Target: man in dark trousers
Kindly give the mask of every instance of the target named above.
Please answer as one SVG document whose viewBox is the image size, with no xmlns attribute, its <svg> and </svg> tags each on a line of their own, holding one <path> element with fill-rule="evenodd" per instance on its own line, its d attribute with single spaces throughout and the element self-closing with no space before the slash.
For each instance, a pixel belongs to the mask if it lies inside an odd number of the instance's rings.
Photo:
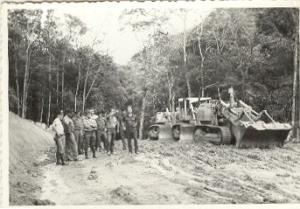
<svg viewBox="0 0 300 209">
<path fill-rule="evenodd" d="M 135 113 L 134 115 L 132 111 L 132 107 L 130 104 L 127 108 L 127 112 L 125 118 L 126 130 L 126 134 L 128 142 L 128 149 L 131 154 L 132 152 L 132 138 L 134 141 L 134 149 L 136 154 L 138 154 L 138 150 L 137 133 L 137 119 Z"/>
<path fill-rule="evenodd" d="M 104 151 L 108 150 L 107 149 L 107 140 L 106 127 L 106 123 L 105 112 L 103 111 L 102 110 L 99 114 L 97 119 L 96 120 L 97 124 L 97 128 L 96 137 L 97 137 L 96 144 L 96 151 L 99 147 L 99 151 L 101 151 L 102 147 L 101 143 L 102 144 L 103 144 Z"/>
<path fill-rule="evenodd" d="M 126 110 L 124 109 L 120 110 L 122 111 L 118 111 L 117 116 L 117 117 L 119 124 L 119 138 L 121 139 L 122 143 L 122 149 L 125 150 L 126 150 L 126 140 L 125 142 L 126 138 L 125 133 L 126 127 L 125 122 Z"/>
<path fill-rule="evenodd" d="M 63 113 L 61 112 L 59 112 L 56 117 L 51 126 L 51 128 L 55 133 L 54 140 L 56 144 L 56 164 L 59 165 L 65 165 L 64 159 L 65 147 L 65 138 L 64 129 L 62 121 L 63 117 Z"/>
<path fill-rule="evenodd" d="M 84 149 L 83 146 L 83 131 L 84 127 L 83 123 L 83 119 L 81 115 L 81 112 L 76 112 L 78 113 L 75 113 L 73 118 L 72 119 L 74 123 L 74 130 L 75 138 L 77 143 L 78 149 L 78 154 L 83 154 Z"/>
<path fill-rule="evenodd" d="M 95 120 L 92 116 L 92 112 L 88 110 L 87 117 L 85 117 L 83 121 L 84 123 L 84 140 L 85 148 L 84 146 L 85 152 L 85 158 L 87 159 L 89 158 L 88 151 L 88 150 L 89 145 L 93 154 L 93 158 L 96 158 L 96 152 L 95 154 L 96 148 L 96 136 L 97 124 Z"/>
<path fill-rule="evenodd" d="M 108 116 L 107 117 L 106 128 L 107 126 L 107 154 L 109 155 L 114 154 L 114 142 L 118 133 L 119 129 L 119 123 L 115 115 L 116 115 L 116 112 L 114 108 L 112 108 Z"/>
<path fill-rule="evenodd" d="M 72 119 L 71 118 L 73 117 L 74 113 L 70 111 L 67 111 L 67 112 L 63 119 L 65 133 L 66 139 L 66 154 L 67 160 L 72 161 L 77 161 L 78 159 L 78 148 L 77 143 L 75 138 L 74 129 L 74 123 Z"/>
</svg>

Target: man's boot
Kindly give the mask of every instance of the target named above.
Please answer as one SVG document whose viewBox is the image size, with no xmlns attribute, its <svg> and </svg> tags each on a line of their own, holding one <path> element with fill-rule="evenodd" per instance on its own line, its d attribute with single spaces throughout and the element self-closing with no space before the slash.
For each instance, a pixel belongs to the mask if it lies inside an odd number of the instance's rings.
<svg viewBox="0 0 300 209">
<path fill-rule="evenodd" d="M 62 154 L 60 154 L 61 158 L 62 165 L 67 165 L 64 161 L 64 155 Z"/>
<path fill-rule="evenodd" d="M 84 151 L 85 155 L 85 159 L 89 159 L 88 154 L 88 148 L 85 148 Z"/>
<path fill-rule="evenodd" d="M 60 161 L 60 155 L 57 151 L 56 154 L 56 165 L 60 165 L 61 164 Z"/>
</svg>

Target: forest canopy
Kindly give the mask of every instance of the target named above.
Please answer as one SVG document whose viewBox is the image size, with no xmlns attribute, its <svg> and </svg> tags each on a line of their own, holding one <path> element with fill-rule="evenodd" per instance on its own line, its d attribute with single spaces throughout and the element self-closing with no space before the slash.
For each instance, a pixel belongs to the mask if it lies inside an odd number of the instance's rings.
<svg viewBox="0 0 300 209">
<path fill-rule="evenodd" d="M 298 34 L 298 10 L 289 8 L 266 9 L 220 9 L 214 10 L 191 29 L 175 34 L 166 33 L 164 29 L 168 23 L 168 14 L 177 12 L 185 19 L 193 11 L 183 10 L 152 14 L 151 21 L 125 22 L 123 26 L 138 32 L 147 28 L 153 29 L 147 41 L 143 43 L 143 48 L 133 56 L 127 65 L 119 66 L 110 54 L 95 50 L 95 45 L 101 45 L 101 40 L 96 39 L 91 45 L 78 44 L 80 38 L 89 30 L 85 23 L 75 16 L 65 14 L 62 24 L 59 24 L 54 10 L 10 10 L 8 16 L 9 40 L 9 100 L 10 110 L 25 118 L 49 124 L 53 119 L 55 111 L 62 109 L 68 109 L 76 111 L 84 111 L 88 108 L 108 111 L 109 107 L 124 108 L 127 103 L 134 104 L 135 111 L 143 114 L 142 120 L 149 126 L 149 119 L 156 111 L 174 110 L 180 97 L 197 96 L 204 96 L 217 97 L 217 90 L 214 84 L 219 86 L 223 99 L 227 100 L 227 90 L 231 85 L 236 91 L 236 96 L 252 106 L 259 111 L 265 109 L 277 120 L 288 122 L 292 121 L 293 89 L 295 69 L 298 65 L 298 58 L 295 62 L 295 45 Z M 141 8 L 123 13 L 124 19 L 137 15 L 149 15 L 149 11 Z"/>
</svg>

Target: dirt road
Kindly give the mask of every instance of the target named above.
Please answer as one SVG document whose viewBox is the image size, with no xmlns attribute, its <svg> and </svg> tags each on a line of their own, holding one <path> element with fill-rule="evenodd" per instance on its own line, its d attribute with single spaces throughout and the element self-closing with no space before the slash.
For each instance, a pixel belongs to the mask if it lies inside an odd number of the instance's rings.
<svg viewBox="0 0 300 209">
<path fill-rule="evenodd" d="M 53 164 L 46 165 L 43 169 L 44 173 L 44 179 L 41 192 L 40 199 L 49 199 L 58 205 L 97 204 L 171 204 L 228 203 L 300 203 L 300 144 L 288 144 L 283 149 L 278 148 L 262 150 L 254 149 L 239 150 L 232 146 L 216 146 L 209 143 L 185 143 L 149 141 L 140 141 L 141 151 L 140 155 L 130 155 L 125 151 L 119 151 L 114 155 L 109 157 L 99 151 L 97 159 L 82 160 L 78 162 L 72 162 L 67 166 L 57 166 Z M 120 150 L 120 146 L 117 142 L 117 150 Z"/>
</svg>

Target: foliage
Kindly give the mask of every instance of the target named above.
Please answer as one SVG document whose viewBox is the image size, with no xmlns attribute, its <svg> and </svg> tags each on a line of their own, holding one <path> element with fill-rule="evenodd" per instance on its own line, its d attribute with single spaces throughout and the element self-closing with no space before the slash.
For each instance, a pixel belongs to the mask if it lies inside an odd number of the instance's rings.
<svg viewBox="0 0 300 209">
<path fill-rule="evenodd" d="M 26 62 L 26 49 L 31 43 L 28 86 L 27 113 L 26 117 L 38 121 L 44 107 L 42 120 L 47 121 L 48 103 L 50 98 L 52 119 L 55 111 L 61 108 L 74 110 L 75 106 L 77 110 L 92 108 L 108 110 L 112 107 L 124 108 L 126 104 L 132 103 L 136 112 L 144 111 L 146 128 L 150 118 L 156 111 L 174 110 L 178 98 L 187 96 L 186 74 L 190 79 L 190 89 L 193 96 L 201 96 L 201 85 L 206 86 L 217 83 L 221 90 L 222 99 L 227 99 L 227 88 L 231 86 L 235 88 L 238 97 L 253 106 L 257 110 L 267 109 L 279 121 L 290 121 L 292 100 L 294 42 L 297 32 L 295 18 L 296 12 L 292 9 L 286 8 L 272 8 L 270 9 L 218 9 L 213 11 L 193 28 L 186 31 L 186 45 L 182 41 L 182 33 L 171 35 L 165 32 L 169 22 L 170 12 L 163 10 L 155 10 L 137 9 L 124 11 L 120 18 L 122 29 L 130 29 L 140 38 L 139 34 L 144 33 L 148 34 L 141 41 L 141 50 L 135 54 L 127 66 L 118 66 L 110 55 L 101 53 L 95 50 L 95 45 L 101 44 L 101 40 L 96 40 L 90 45 L 80 45 L 80 39 L 88 30 L 87 26 L 78 18 L 70 15 L 65 16 L 63 24 L 59 24 L 54 11 L 50 10 L 43 14 L 41 10 L 9 10 L 9 68 L 10 110 L 20 113 L 20 105 L 23 100 L 22 96 Z M 205 88 L 204 95 L 217 98 L 217 87 Z M 189 10 L 180 10 L 181 14 L 188 15 Z M 46 16 L 43 22 L 39 17 Z M 183 58 L 186 51 L 186 64 Z M 144 100 L 146 110 L 142 109 Z"/>
</svg>

